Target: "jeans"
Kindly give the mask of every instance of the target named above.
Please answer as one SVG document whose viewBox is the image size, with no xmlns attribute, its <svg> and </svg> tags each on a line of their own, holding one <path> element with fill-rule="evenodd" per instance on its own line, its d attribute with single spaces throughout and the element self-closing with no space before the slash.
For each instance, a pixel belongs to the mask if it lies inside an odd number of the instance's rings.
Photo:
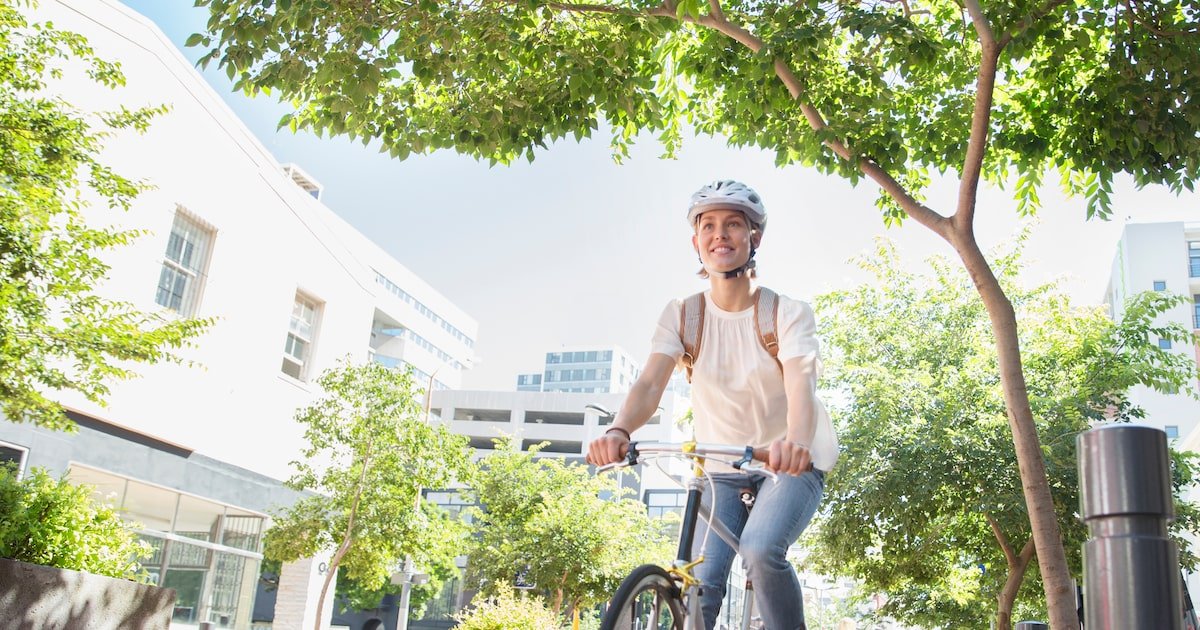
<svg viewBox="0 0 1200 630">
<path fill-rule="evenodd" d="M 703 503 L 739 538 L 741 555 L 754 586 L 756 606 L 764 621 L 766 630 L 805 630 L 801 585 L 793 568 L 786 558 L 787 548 L 797 540 L 812 518 L 822 497 L 825 473 L 816 469 L 798 476 L 779 474 L 777 483 L 761 476 L 736 473 L 711 474 L 714 488 L 704 493 Z M 702 586 L 701 603 L 705 626 L 709 630 L 713 629 L 726 593 L 726 586 L 734 555 L 732 548 L 714 532 L 708 538 L 704 562 L 697 566 L 695 574 Z M 698 554 L 709 526 L 702 521 L 698 524 L 692 550 L 693 558 Z M 757 500 L 749 513 L 740 499 L 740 490 L 749 487 L 757 492 Z"/>
</svg>

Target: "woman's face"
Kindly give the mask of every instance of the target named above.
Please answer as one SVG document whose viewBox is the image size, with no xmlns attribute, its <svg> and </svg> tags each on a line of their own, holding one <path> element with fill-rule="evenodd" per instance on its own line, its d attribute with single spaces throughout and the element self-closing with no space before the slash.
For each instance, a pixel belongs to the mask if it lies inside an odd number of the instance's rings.
<svg viewBox="0 0 1200 630">
<path fill-rule="evenodd" d="M 752 239 L 756 238 L 747 219 L 741 211 L 728 209 L 714 209 L 702 213 L 697 220 L 693 243 L 706 269 L 710 272 L 722 272 L 734 270 L 746 263 L 749 259 L 752 243 Z"/>
</svg>

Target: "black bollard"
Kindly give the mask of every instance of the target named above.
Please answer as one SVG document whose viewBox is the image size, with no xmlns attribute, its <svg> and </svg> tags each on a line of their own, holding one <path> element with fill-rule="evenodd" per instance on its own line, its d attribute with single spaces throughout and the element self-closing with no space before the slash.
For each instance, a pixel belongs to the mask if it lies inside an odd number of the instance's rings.
<svg viewBox="0 0 1200 630">
<path fill-rule="evenodd" d="M 1088 630 L 1182 630 L 1181 596 L 1177 545 L 1168 537 L 1167 524 L 1174 516 L 1166 434 L 1155 428 L 1124 425 L 1111 425 L 1081 433 L 1078 437 L 1081 515 L 1090 532 L 1083 548 L 1085 617 Z"/>
</svg>

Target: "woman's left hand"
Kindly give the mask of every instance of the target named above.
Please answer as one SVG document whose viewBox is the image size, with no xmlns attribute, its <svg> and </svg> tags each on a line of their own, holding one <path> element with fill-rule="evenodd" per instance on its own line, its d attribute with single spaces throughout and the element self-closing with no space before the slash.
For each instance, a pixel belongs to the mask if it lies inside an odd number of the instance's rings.
<svg viewBox="0 0 1200 630">
<path fill-rule="evenodd" d="M 767 468 L 777 473 L 784 473 L 794 475 L 799 475 L 812 469 L 811 455 L 808 446 L 804 444 L 785 439 L 781 439 L 772 443 L 769 448 L 769 454 Z"/>
</svg>

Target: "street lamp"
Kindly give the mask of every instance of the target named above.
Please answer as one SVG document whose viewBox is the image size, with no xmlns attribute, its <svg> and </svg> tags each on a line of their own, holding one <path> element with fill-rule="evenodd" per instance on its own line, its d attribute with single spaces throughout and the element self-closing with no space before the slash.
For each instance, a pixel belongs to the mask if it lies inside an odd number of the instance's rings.
<svg viewBox="0 0 1200 630">
<path fill-rule="evenodd" d="M 398 607 L 398 616 L 396 626 L 397 630 L 407 630 L 408 624 L 410 593 L 412 585 L 420 585 L 428 583 L 430 579 L 429 574 L 415 571 L 415 564 L 411 558 L 406 558 L 401 564 L 400 570 L 392 574 L 391 579 L 392 584 L 401 586 L 401 592 Z"/>
</svg>

